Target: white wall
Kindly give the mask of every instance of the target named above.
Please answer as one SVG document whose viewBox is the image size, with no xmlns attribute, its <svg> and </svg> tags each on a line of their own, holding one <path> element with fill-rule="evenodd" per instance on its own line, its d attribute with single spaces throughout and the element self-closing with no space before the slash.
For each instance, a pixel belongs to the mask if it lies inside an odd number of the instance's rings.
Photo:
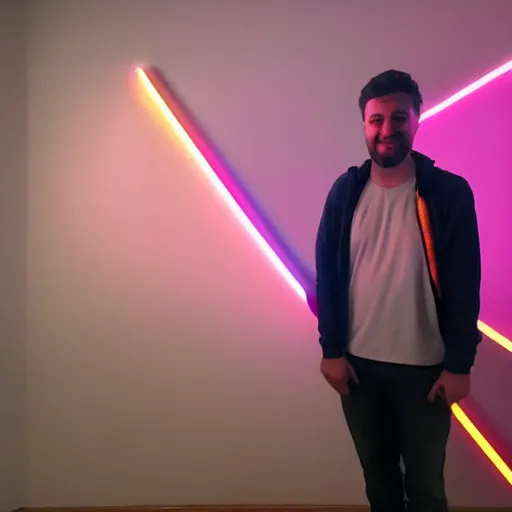
<svg viewBox="0 0 512 512">
<path fill-rule="evenodd" d="M 26 104 L 26 44 L 25 1 L 5 0 L 0 3 L 0 159 L 0 237 L 1 241 L 0 260 L 0 438 L 0 511 L 7 511 L 24 504 L 26 421 L 26 388 L 25 365 L 26 350 L 25 327 L 25 276 L 27 183 Z"/>
<path fill-rule="evenodd" d="M 148 503 L 364 503 L 363 481 L 337 400 L 320 378 L 316 323 L 246 237 L 181 148 L 157 126 L 140 105 L 129 80 L 131 66 L 142 61 L 161 67 L 302 257 L 312 265 L 314 238 L 324 196 L 336 175 L 365 158 L 356 96 L 371 75 L 391 66 L 409 70 L 421 84 L 427 104 L 432 104 L 473 78 L 510 58 L 512 4 L 507 0 L 488 1 L 484 12 L 479 1 L 427 2 L 357 2 L 290 0 L 235 1 L 36 0 L 29 4 L 29 201 L 28 392 L 29 402 L 28 505 L 132 505 Z M 447 477 L 451 502 L 458 505 L 506 505 L 512 493 L 454 423 Z"/>
</svg>

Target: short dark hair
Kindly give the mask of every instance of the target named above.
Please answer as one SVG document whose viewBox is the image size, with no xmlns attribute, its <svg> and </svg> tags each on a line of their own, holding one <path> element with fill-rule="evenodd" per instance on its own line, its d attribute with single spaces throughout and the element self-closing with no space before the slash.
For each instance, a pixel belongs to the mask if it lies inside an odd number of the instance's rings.
<svg viewBox="0 0 512 512">
<path fill-rule="evenodd" d="M 410 96 L 415 111 L 419 116 L 423 100 L 417 82 L 413 80 L 410 74 L 398 70 L 390 69 L 375 76 L 362 88 L 359 99 L 359 106 L 363 119 L 366 105 L 369 100 L 390 94 L 400 92 L 404 93 Z"/>
</svg>

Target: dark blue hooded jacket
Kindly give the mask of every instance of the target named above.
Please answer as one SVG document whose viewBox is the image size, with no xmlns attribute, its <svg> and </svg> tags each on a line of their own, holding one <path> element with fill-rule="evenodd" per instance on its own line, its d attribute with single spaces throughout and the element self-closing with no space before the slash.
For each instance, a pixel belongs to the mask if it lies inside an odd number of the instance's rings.
<svg viewBox="0 0 512 512">
<path fill-rule="evenodd" d="M 447 371 L 459 374 L 468 374 L 473 366 L 478 345 L 482 338 L 478 328 L 480 301 L 481 266 L 478 227 L 473 192 L 464 178 L 436 167 L 433 160 L 420 153 L 413 151 L 412 156 L 416 164 L 416 198 L 418 222 L 424 245 L 432 287 L 435 298 L 441 334 L 445 345 L 445 357 L 444 366 Z M 352 167 L 337 179 L 328 194 L 319 226 L 316 243 L 316 297 L 320 343 L 324 358 L 337 358 L 345 355 L 348 345 L 349 321 L 350 243 L 352 219 L 361 194 L 370 176 L 371 160 L 366 160 L 361 167 Z"/>
</svg>

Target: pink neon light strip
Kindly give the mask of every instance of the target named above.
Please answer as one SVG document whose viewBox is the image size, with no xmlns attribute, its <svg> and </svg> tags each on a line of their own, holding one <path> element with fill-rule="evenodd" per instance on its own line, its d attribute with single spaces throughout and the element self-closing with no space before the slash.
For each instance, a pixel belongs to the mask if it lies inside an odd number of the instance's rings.
<svg viewBox="0 0 512 512">
<path fill-rule="evenodd" d="M 511 60 L 497 68 L 478 79 L 476 81 L 465 87 L 433 107 L 423 113 L 420 118 L 420 122 L 432 117 L 442 111 L 488 84 L 497 78 L 512 70 L 512 60 Z"/>
<path fill-rule="evenodd" d="M 237 202 L 192 139 L 187 131 L 168 105 L 171 98 L 167 98 L 167 103 L 162 95 L 164 91 L 159 91 L 157 86 L 158 80 L 156 76 L 152 77 L 151 69 L 136 68 L 136 73 L 145 90 L 164 117 L 216 189 L 240 223 L 251 236 L 263 252 L 302 300 L 307 303 L 307 295 L 305 290 L 283 263 L 276 253 L 259 232 L 244 211 Z M 510 485 L 512 485 L 512 470 L 492 445 L 480 431 L 459 404 L 452 404 L 452 411 L 455 417 L 498 470 Z M 419 121 L 424 121 L 452 105 L 512 69 L 512 60 L 461 90 L 436 106 L 426 111 Z M 485 334 L 508 350 L 512 351 L 512 342 L 501 335 L 482 322 L 479 322 L 479 328 Z"/>
<path fill-rule="evenodd" d="M 137 68 L 136 72 L 145 89 L 170 125 L 212 184 L 241 225 L 246 230 L 269 260 L 290 286 L 303 301 L 307 303 L 307 294 L 303 287 L 284 264 L 275 251 L 256 228 L 242 208 L 219 177 L 195 143 L 171 110 L 149 77 L 147 72 L 141 68 Z"/>
</svg>

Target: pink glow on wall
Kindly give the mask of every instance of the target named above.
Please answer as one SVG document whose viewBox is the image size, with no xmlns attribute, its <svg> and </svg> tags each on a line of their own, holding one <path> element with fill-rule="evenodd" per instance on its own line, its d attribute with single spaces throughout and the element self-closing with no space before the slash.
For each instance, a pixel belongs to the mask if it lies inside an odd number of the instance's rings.
<svg viewBox="0 0 512 512">
<path fill-rule="evenodd" d="M 220 162 L 209 148 L 196 126 L 191 121 L 183 107 L 167 86 L 155 68 L 136 68 L 137 76 L 151 102 L 155 106 L 160 117 L 164 118 L 167 124 L 178 137 L 197 162 L 199 166 L 240 223 L 277 270 L 285 279 L 301 300 L 308 303 L 312 312 L 316 314 L 316 309 L 312 283 L 304 283 L 285 265 L 277 252 L 256 227 L 257 215 L 234 184 Z M 478 428 L 461 405 L 455 404 L 451 407 L 454 415 L 466 431 L 508 482 L 512 486 L 512 470 L 493 445 Z M 485 85 L 492 83 L 512 69 L 512 60 L 496 70 L 486 75 L 426 112 L 422 116 L 422 122 L 441 112 L 445 113 L 451 107 Z M 487 324 L 480 322 L 479 326 L 484 333 L 503 347 L 512 352 L 512 342 L 492 329 Z"/>
<path fill-rule="evenodd" d="M 510 120 L 512 116 L 512 61 L 499 69 L 503 72 L 467 101 L 461 101 L 438 114 L 437 122 L 423 124 L 418 133 L 416 147 L 421 151 L 427 152 L 440 166 L 463 176 L 470 184 L 474 192 L 480 233 L 482 261 L 481 317 L 487 325 L 480 324 L 481 331 L 511 352 L 512 347 L 512 268 L 509 262 L 512 251 L 512 202 L 510 197 L 512 190 L 512 162 L 510 158 Z M 498 331 L 493 333 L 489 326 Z"/>
</svg>

